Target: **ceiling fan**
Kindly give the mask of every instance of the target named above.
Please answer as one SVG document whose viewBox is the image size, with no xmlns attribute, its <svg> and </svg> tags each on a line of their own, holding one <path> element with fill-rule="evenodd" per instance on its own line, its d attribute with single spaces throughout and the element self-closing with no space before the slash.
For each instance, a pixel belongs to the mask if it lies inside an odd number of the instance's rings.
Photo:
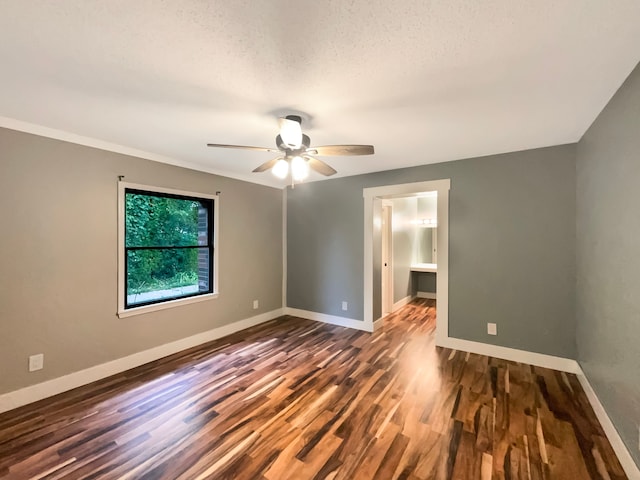
<svg viewBox="0 0 640 480">
<path fill-rule="evenodd" d="M 253 172 L 263 172 L 270 169 L 276 177 L 283 179 L 290 175 L 292 184 L 302 181 L 308 176 L 310 169 L 326 176 L 334 175 L 338 172 L 326 163 L 312 156 L 370 155 L 374 153 L 374 147 L 370 145 L 330 145 L 310 147 L 310 137 L 304 134 L 301 128 L 302 118 L 298 115 L 288 115 L 279 119 L 280 132 L 276 137 L 275 141 L 277 148 L 218 144 L 210 143 L 206 146 L 215 147 L 241 149 L 279 153 L 279 156 L 258 166 Z"/>
</svg>

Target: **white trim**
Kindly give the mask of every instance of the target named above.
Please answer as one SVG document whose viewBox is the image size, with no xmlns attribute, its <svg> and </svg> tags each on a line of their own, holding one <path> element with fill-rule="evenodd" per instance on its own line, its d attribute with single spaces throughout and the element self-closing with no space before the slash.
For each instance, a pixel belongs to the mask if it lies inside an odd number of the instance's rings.
<svg viewBox="0 0 640 480">
<path fill-rule="evenodd" d="M 365 323 L 364 321 L 343 317 L 331 315 L 289 307 L 285 307 L 283 310 L 285 315 L 289 315 L 320 322 L 369 332 L 373 332 L 373 325 Z"/>
<path fill-rule="evenodd" d="M 438 293 L 438 305 L 436 311 L 436 338 L 449 338 L 448 309 L 449 263 L 449 200 L 450 180 L 442 180 L 442 186 L 437 189 L 438 193 L 437 200 L 437 216 L 438 226 L 437 230 L 438 266 L 438 271 L 436 277 L 436 290 Z"/>
<path fill-rule="evenodd" d="M 117 254 L 118 258 L 117 307 L 117 314 L 119 318 L 124 318 L 179 306 L 217 298 L 220 292 L 219 283 L 219 224 L 219 210 L 220 196 L 216 194 L 193 192 L 168 188 L 149 185 L 132 183 L 124 181 L 118 181 L 118 210 L 117 214 L 118 250 Z M 125 189 L 135 189 L 161 193 L 195 197 L 212 199 L 214 209 L 213 216 L 214 220 L 213 231 L 213 263 L 214 267 L 212 275 L 213 287 L 213 293 L 198 296 L 168 300 L 160 303 L 125 309 L 125 257 L 124 253 L 125 237 Z"/>
<path fill-rule="evenodd" d="M 373 331 L 373 267 L 374 203 L 380 205 L 380 200 L 397 197 L 417 196 L 424 192 L 437 192 L 437 216 L 438 220 L 437 241 L 439 252 L 438 274 L 436 278 L 436 289 L 438 293 L 438 307 L 436 315 L 436 341 L 448 339 L 448 272 L 449 214 L 449 191 L 451 187 L 450 179 L 439 180 L 365 188 L 363 190 L 364 206 L 364 322 L 366 330 Z"/>
<path fill-rule="evenodd" d="M 416 263 L 410 265 L 410 272 L 425 273 L 437 273 L 437 264 L 435 263 Z"/>
<path fill-rule="evenodd" d="M 416 297 L 419 298 L 431 299 L 435 299 L 438 297 L 437 296 L 436 292 L 424 292 L 418 291 Z"/>
<path fill-rule="evenodd" d="M 0 127 L 16 131 L 27 133 L 106 151 L 140 158 L 220 176 L 279 189 L 286 188 L 286 185 L 275 184 L 269 181 L 271 176 L 265 176 L 238 174 L 204 166 L 200 163 L 196 163 L 137 149 L 114 143 L 72 133 L 7 117 L 0 116 Z"/>
<path fill-rule="evenodd" d="M 363 196 L 368 197 L 393 198 L 395 197 L 420 196 L 421 193 L 438 191 L 450 189 L 450 179 L 441 179 L 435 180 L 418 182 L 402 184 L 386 185 L 375 187 L 363 188 Z M 438 223 L 440 222 L 440 218 L 438 218 Z"/>
<path fill-rule="evenodd" d="M 409 295 L 396 302 L 392 305 L 392 310 L 390 311 L 394 312 L 404 306 L 411 302 L 415 297 Z"/>
<path fill-rule="evenodd" d="M 185 338 L 95 366 L 34 385 L 0 395 L 0 413 L 58 394 L 150 362 L 211 341 L 274 319 L 284 315 L 281 308 L 245 319 Z"/>
<path fill-rule="evenodd" d="M 288 188 L 283 188 L 282 215 L 282 223 L 283 221 L 282 230 L 282 306 L 283 308 L 287 306 L 287 280 L 288 276 L 287 265 L 288 256 L 287 251 L 287 212 Z"/>
<path fill-rule="evenodd" d="M 438 253 L 437 240 L 438 236 L 437 235 L 437 226 L 436 228 L 432 228 L 432 254 L 431 263 L 435 264 L 437 267 L 437 251 Z"/>
<path fill-rule="evenodd" d="M 393 201 L 389 199 L 383 199 L 380 206 L 381 234 L 381 301 L 381 312 L 383 316 L 394 311 L 393 298 L 394 286 L 393 263 L 394 258 L 393 251 Z M 389 209 L 387 218 L 386 219 L 384 214 L 385 208 Z M 386 269 L 384 265 L 385 257 L 387 262 Z M 386 242 L 387 251 L 385 252 L 385 244 Z M 388 224 L 385 224 L 385 220 L 387 220 Z"/>
<path fill-rule="evenodd" d="M 577 377 L 604 431 L 606 436 L 615 452 L 621 465 L 629 479 L 634 480 L 640 480 L 640 470 L 631 456 L 625 444 L 592 387 L 580 366 L 578 364 L 578 370 Z"/>
<path fill-rule="evenodd" d="M 387 314 L 385 315 L 384 315 L 373 322 L 373 330 L 374 332 L 380 328 L 382 327 L 384 319 L 391 314 Z"/>
<path fill-rule="evenodd" d="M 210 294 L 205 294 L 189 297 L 163 301 L 164 302 L 138 307 L 134 307 L 124 310 L 119 310 L 117 313 L 118 318 L 125 318 L 138 315 L 145 314 L 161 310 L 172 308 L 179 306 L 206 301 L 218 298 L 219 294 L 217 293 L 212 293 Z M 118 288 L 119 291 L 124 289 Z"/>
<path fill-rule="evenodd" d="M 505 347 L 449 337 L 451 338 L 436 340 L 436 345 L 442 347 L 508 360 L 551 369 L 577 374 L 579 370 L 579 365 L 575 360 L 561 357 L 515 349 Z"/>
<path fill-rule="evenodd" d="M 373 294 L 372 290 L 373 286 L 373 238 L 375 227 L 373 223 L 373 213 L 375 197 L 364 195 L 364 303 L 363 307 L 364 311 L 364 322 L 371 325 L 373 331 Z M 367 188 L 362 191 L 366 192 Z"/>
</svg>

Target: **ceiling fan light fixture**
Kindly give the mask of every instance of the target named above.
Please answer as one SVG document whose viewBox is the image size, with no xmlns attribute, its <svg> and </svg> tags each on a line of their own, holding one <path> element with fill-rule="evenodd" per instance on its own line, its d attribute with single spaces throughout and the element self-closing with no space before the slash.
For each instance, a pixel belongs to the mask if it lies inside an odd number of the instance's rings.
<svg viewBox="0 0 640 480">
<path fill-rule="evenodd" d="M 284 143 L 291 149 L 297 149 L 301 147 L 303 138 L 301 127 L 301 122 L 287 118 L 279 118 L 280 130 L 280 135 Z"/>
<path fill-rule="evenodd" d="M 309 166 L 306 160 L 299 156 L 294 156 L 291 161 L 291 171 L 292 177 L 294 181 L 303 181 L 308 177 L 309 173 Z"/>
<path fill-rule="evenodd" d="M 273 175 L 280 179 L 286 178 L 289 172 L 289 162 L 281 157 L 272 168 Z"/>
</svg>

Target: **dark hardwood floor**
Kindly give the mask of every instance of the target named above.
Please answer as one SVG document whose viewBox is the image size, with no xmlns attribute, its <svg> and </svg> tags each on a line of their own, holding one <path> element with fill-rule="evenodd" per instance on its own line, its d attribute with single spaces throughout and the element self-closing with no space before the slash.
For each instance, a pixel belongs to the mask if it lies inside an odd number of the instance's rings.
<svg viewBox="0 0 640 480">
<path fill-rule="evenodd" d="M 0 478 L 31 479 L 383 479 L 621 479 L 626 477 L 575 375 L 448 349 L 434 347 L 435 303 L 431 300 L 416 300 L 385 320 L 383 327 L 373 335 L 287 316 L 31 405 L 0 415 Z"/>
</svg>

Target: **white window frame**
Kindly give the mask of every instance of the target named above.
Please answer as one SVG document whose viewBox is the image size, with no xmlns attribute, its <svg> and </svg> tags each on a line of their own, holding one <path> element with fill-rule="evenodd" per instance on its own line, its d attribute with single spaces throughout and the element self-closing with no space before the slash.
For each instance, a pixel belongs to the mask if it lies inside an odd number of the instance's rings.
<svg viewBox="0 0 640 480">
<path fill-rule="evenodd" d="M 219 252 L 218 244 L 219 226 L 219 195 L 193 192 L 141 184 L 119 181 L 118 186 L 118 296 L 117 314 L 119 318 L 124 318 L 194 303 L 211 300 L 219 296 L 218 266 Z M 213 200 L 213 271 L 211 276 L 213 283 L 213 292 L 190 297 L 174 299 L 138 307 L 125 308 L 126 283 L 125 274 L 125 189 L 134 189 L 152 192 L 211 199 Z"/>
</svg>

